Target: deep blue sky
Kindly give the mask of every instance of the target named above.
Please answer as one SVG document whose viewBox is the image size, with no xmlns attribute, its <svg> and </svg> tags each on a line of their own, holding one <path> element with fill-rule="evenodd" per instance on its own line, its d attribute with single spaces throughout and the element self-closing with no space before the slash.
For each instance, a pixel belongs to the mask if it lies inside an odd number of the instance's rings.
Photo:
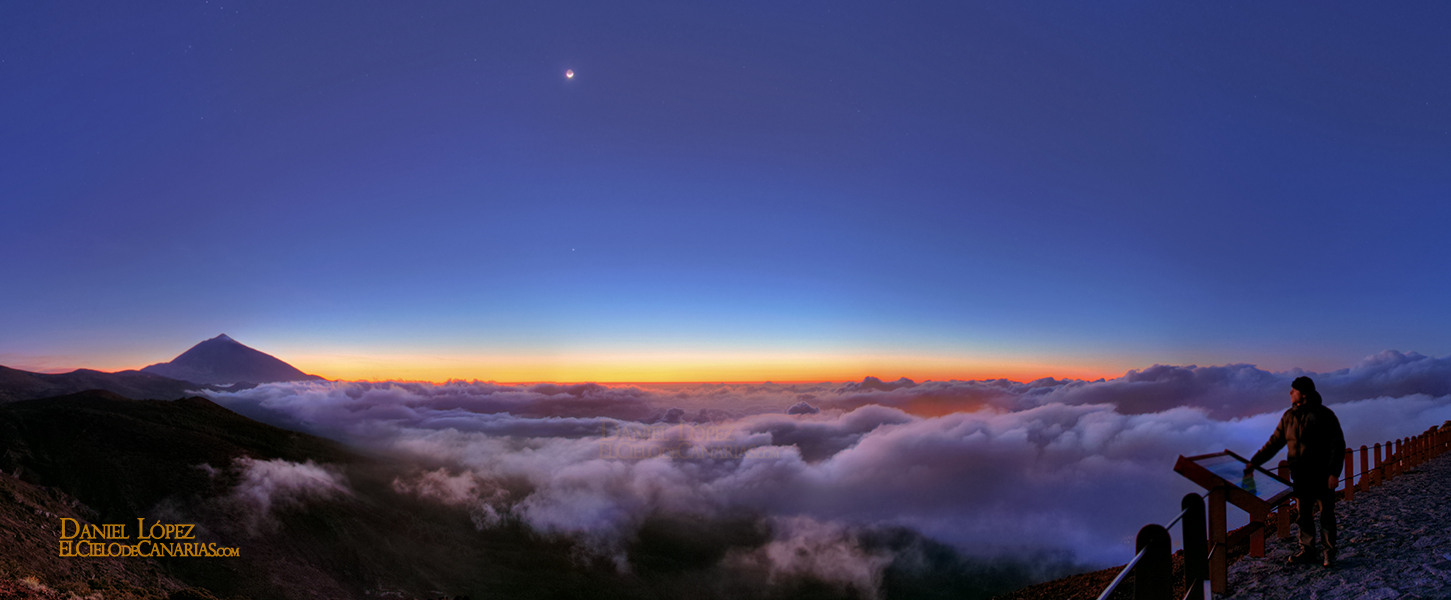
<svg viewBox="0 0 1451 600">
<path fill-rule="evenodd" d="M 510 379 L 500 360 L 549 365 L 540 377 L 601 379 L 651 361 L 734 362 L 780 379 L 767 365 L 798 361 L 802 379 L 865 375 L 922 377 L 1116 373 L 1157 363 L 1256 363 L 1267 368 L 1340 368 L 1381 349 L 1451 354 L 1451 261 L 1446 240 L 1451 208 L 1451 5 L 1341 3 L 1294 9 L 1247 3 L 863 3 L 211 2 L 123 4 L 11 2 L 0 7 L 0 250 L 7 264 L 0 304 L 0 363 L 23 368 L 133 367 L 168 359 L 195 342 L 222 332 L 327 376 L 438 376 L 386 365 L 450 364 L 459 377 Z"/>
</svg>

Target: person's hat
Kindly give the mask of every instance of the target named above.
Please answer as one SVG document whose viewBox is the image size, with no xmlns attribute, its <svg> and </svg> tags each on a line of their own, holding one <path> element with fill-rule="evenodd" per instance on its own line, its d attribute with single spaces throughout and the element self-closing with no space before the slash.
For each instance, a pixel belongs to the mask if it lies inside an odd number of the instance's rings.
<svg viewBox="0 0 1451 600">
<path fill-rule="evenodd" d="M 1297 378 L 1292 382 L 1291 387 L 1304 393 L 1316 392 L 1313 380 L 1305 375 Z"/>
</svg>

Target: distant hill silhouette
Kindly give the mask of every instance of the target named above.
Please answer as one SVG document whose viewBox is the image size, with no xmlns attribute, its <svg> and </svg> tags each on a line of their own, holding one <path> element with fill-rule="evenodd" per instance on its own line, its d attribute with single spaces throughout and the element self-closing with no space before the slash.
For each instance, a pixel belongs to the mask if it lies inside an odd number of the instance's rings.
<svg viewBox="0 0 1451 600">
<path fill-rule="evenodd" d="M 225 334 L 199 343 L 169 362 L 156 364 L 145 367 L 140 371 L 175 379 L 210 384 L 230 384 L 244 382 L 257 384 L 294 381 L 325 380 L 321 377 L 307 374 L 272 356 L 239 343 Z"/>
<path fill-rule="evenodd" d="M 792 600 L 860 600 L 865 594 L 804 576 L 775 576 L 766 565 L 728 560 L 734 551 L 758 548 L 770 541 L 769 527 L 748 511 L 715 517 L 652 515 L 625 549 L 633 571 L 621 574 L 609 559 L 582 554 L 570 540 L 540 534 L 509 515 L 492 527 L 480 528 L 471 512 L 477 505 L 440 502 L 438 497 L 404 493 L 397 484 L 443 467 L 426 457 L 385 456 L 354 450 L 334 441 L 258 423 L 199 396 L 170 401 L 134 400 L 100 390 L 0 405 L 0 533 L 8 544 L 0 554 L 0 597 L 60 599 L 70 596 L 28 594 L 18 573 L 40 575 L 47 586 L 85 598 L 99 591 L 107 598 L 227 598 L 337 600 L 368 597 L 431 598 L 668 598 Z M 881 598 L 974 600 L 1023 585 L 1056 560 L 1051 556 L 1029 562 L 966 560 L 951 549 L 906 529 L 877 528 L 861 540 L 868 551 L 906 557 L 884 571 Z M 240 548 L 241 556 L 222 559 L 188 558 L 56 559 L 58 519 L 65 517 L 91 523 L 136 523 L 136 519 L 195 524 L 199 541 Z M 341 477 L 346 493 L 312 497 L 289 494 L 324 469 Z M 510 497 L 523 497 L 531 491 L 527 481 L 503 481 Z M 210 595 L 177 595 L 182 587 L 204 587 Z M 246 465 L 270 465 L 252 477 Z"/>
<path fill-rule="evenodd" d="M 361 455 L 336 442 L 259 423 L 198 396 L 170 401 L 130 400 L 108 392 L 94 391 L 0 405 L 0 481 L 0 528 L 11 523 L 31 547 L 45 549 L 46 561 L 0 553 L 0 567 L 27 568 L 34 563 L 51 566 L 46 584 L 84 594 L 104 588 L 106 598 L 155 598 L 182 585 L 203 587 L 222 597 L 325 600 L 388 596 L 407 598 L 501 597 L 522 599 L 571 598 L 754 597 L 747 593 L 710 593 L 717 580 L 697 582 L 677 574 L 716 563 L 732 546 L 765 543 L 764 534 L 747 522 L 721 531 L 719 523 L 701 522 L 683 534 L 672 528 L 645 536 L 633 550 L 645 573 L 663 572 L 659 581 L 642 581 L 638 575 L 621 574 L 604 558 L 584 562 L 566 541 L 548 539 L 511 520 L 481 532 L 470 519 L 468 509 L 397 492 L 397 478 L 432 468 Z M 136 523 L 137 518 L 196 524 L 201 540 L 241 548 L 240 558 L 127 558 L 115 567 L 88 559 L 56 559 L 56 527 L 61 515 L 95 523 Z M 327 498 L 291 500 L 275 491 L 298 482 L 282 474 L 254 481 L 249 494 L 237 496 L 243 478 L 238 459 L 313 464 L 344 474 L 348 493 Z M 256 494 L 273 495 L 267 526 L 253 531 L 246 527 Z M 154 568 L 152 583 L 130 597 L 103 586 L 135 579 L 133 572 Z M 60 560 L 115 572 L 88 575 Z M 6 596 L 6 572 L 0 571 L 0 598 Z M 803 597 L 847 600 L 842 593 Z"/>
<path fill-rule="evenodd" d="M 234 389 L 196 383 L 133 370 L 109 373 L 86 369 L 58 374 L 35 373 L 0 366 L 0 403 L 49 397 L 70 394 L 88 390 L 105 390 L 131 398 L 164 399 L 174 399 L 189 395 L 197 390 L 222 389 Z"/>
</svg>

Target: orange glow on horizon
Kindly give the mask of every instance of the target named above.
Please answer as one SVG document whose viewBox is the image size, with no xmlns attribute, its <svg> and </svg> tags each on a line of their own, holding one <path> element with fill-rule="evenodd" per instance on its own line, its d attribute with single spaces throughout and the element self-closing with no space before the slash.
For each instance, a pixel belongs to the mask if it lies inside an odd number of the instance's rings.
<svg viewBox="0 0 1451 600">
<path fill-rule="evenodd" d="M 1089 380 L 1118 377 L 1123 371 L 1110 375 L 1104 367 L 1082 365 L 971 361 L 958 358 L 891 356 L 835 356 L 791 355 L 769 356 L 731 355 L 650 355 L 521 357 L 308 355 L 296 357 L 295 366 L 306 372 L 335 380 L 399 380 L 441 382 L 452 380 L 475 380 L 507 383 L 574 382 L 619 383 L 798 383 L 859 381 L 870 375 L 889 382 L 902 376 L 917 381 L 1004 379 L 1025 382 L 1047 377 Z"/>
<path fill-rule="evenodd" d="M 1130 368 L 1108 362 L 1092 363 L 1077 357 L 1002 357 L 847 353 L 778 353 L 701 351 L 614 353 L 600 351 L 550 354 L 401 353 L 385 352 L 358 353 L 350 348 L 323 352 L 281 348 L 274 355 L 304 372 L 333 380 L 360 381 L 412 381 L 440 383 L 451 380 L 474 380 L 504 383 L 573 383 L 592 382 L 606 384 L 645 383 L 804 383 L 860 381 L 869 375 L 888 382 L 903 377 L 919 382 L 927 381 L 1004 379 L 1026 382 L 1044 378 L 1093 380 L 1119 378 Z M 136 364 L 135 357 L 114 356 L 80 367 L 108 371 L 131 370 L 168 359 L 163 357 Z M 49 372 L 67 372 L 73 369 L 59 367 L 80 357 L 53 361 L 19 361 L 11 368 L 40 367 Z"/>
</svg>

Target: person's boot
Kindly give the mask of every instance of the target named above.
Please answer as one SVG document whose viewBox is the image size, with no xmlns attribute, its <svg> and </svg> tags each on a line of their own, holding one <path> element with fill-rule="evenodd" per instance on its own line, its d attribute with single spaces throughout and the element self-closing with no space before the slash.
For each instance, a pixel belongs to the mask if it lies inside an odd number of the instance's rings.
<svg viewBox="0 0 1451 600">
<path fill-rule="evenodd" d="M 1335 563 L 1336 553 L 1333 549 L 1327 549 L 1323 555 L 1323 566 L 1328 568 L 1333 567 Z"/>
<path fill-rule="evenodd" d="M 1313 564 L 1319 561 L 1313 548 L 1302 547 L 1299 552 L 1287 559 L 1287 564 Z"/>
</svg>

